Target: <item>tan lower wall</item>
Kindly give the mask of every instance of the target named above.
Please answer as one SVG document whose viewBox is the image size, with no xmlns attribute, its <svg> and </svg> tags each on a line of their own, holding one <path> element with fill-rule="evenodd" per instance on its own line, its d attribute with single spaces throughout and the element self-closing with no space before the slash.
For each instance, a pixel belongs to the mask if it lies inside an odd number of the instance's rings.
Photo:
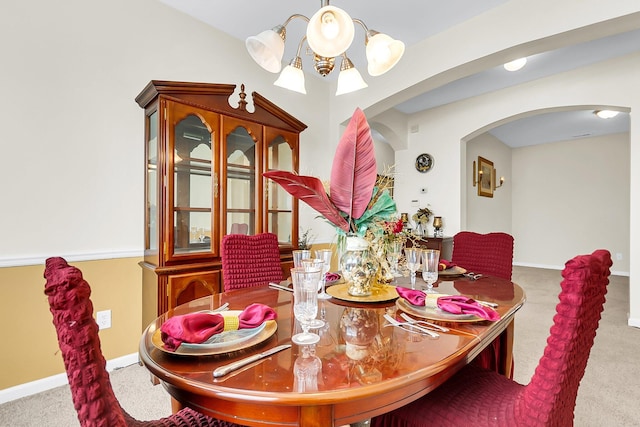
<svg viewBox="0 0 640 427">
<path fill-rule="evenodd" d="M 3 350 L 0 354 L 0 390 L 59 374 L 64 372 L 64 367 L 44 290 L 44 265 L 0 268 L 0 324 L 3 330 L 2 334 Z M 142 258 L 126 258 L 69 263 L 80 269 L 91 287 L 94 311 L 112 310 L 112 327 L 100 331 L 103 355 L 109 360 L 137 352 L 138 344 L 143 326 L 141 322 L 141 286 L 142 280 L 141 269 L 138 264 Z"/>
<path fill-rule="evenodd" d="M 64 368 L 44 289 L 44 265 L 0 268 L 0 324 L 4 326 L 2 339 L 5 348 L 0 354 L 0 390 L 64 373 Z M 130 258 L 77 262 L 69 262 L 82 271 L 92 290 L 91 298 L 95 311 L 112 310 L 112 327 L 100 331 L 102 351 L 106 359 L 110 360 L 137 352 L 141 332 L 146 325 L 142 325 L 142 271 L 138 264 L 143 258 Z M 314 244 L 311 250 L 329 248 L 334 250 L 331 271 L 337 271 L 338 265 L 335 245 L 325 244 Z"/>
</svg>

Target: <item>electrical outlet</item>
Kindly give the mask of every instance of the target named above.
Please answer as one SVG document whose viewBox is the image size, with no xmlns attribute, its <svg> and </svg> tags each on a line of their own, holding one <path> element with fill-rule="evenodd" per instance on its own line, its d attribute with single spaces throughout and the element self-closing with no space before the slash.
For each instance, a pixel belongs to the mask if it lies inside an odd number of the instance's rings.
<svg viewBox="0 0 640 427">
<path fill-rule="evenodd" d="M 105 311 L 100 311 L 96 313 L 96 321 L 99 327 L 99 329 L 106 329 L 111 327 L 111 310 L 103 310 Z"/>
</svg>

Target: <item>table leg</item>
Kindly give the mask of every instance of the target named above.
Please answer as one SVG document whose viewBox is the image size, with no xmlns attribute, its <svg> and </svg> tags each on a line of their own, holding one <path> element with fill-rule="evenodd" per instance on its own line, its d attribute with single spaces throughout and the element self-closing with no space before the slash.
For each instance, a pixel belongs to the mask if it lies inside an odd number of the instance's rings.
<svg viewBox="0 0 640 427">
<path fill-rule="evenodd" d="M 514 326 L 514 320 L 513 317 L 500 337 L 500 343 L 499 366 L 498 364 L 499 373 L 506 376 L 507 378 L 512 379 L 513 373 L 513 365 L 514 363 L 513 356 Z"/>
<path fill-rule="evenodd" d="M 185 407 L 178 401 L 172 397 L 171 400 L 171 405 L 172 413 L 174 414 L 178 412 Z"/>
<path fill-rule="evenodd" d="M 327 420 L 333 420 L 333 413 L 331 405 L 324 405 L 322 406 L 304 406 L 300 408 L 300 427 L 320 427 L 327 426 Z M 332 421 L 330 425 L 334 425 Z"/>
</svg>

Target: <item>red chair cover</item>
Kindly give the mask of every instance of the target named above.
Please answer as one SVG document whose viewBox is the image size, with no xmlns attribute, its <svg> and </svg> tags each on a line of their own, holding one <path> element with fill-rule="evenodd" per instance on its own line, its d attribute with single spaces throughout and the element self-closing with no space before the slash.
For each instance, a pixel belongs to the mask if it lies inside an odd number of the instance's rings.
<svg viewBox="0 0 640 427">
<path fill-rule="evenodd" d="M 89 285 L 83 278 L 81 271 L 75 267 L 69 266 L 63 258 L 56 257 L 47 259 L 44 275 L 46 280 L 45 293 L 48 297 L 50 308 L 67 374 L 73 401 L 82 427 L 230 427 L 238 425 L 209 417 L 188 408 L 182 410 L 168 417 L 150 421 L 137 421 L 122 409 L 113 392 L 106 366 L 106 361 L 102 353 L 97 324 L 93 317 L 93 307 L 90 297 L 91 291 Z"/>
<path fill-rule="evenodd" d="M 372 427 L 448 426 L 453 427 L 471 425 L 477 427 L 525 427 L 572 426 L 576 399 L 579 384 L 584 374 L 604 306 L 610 268 L 612 264 L 609 251 L 598 250 L 589 255 L 577 256 L 566 263 L 562 275 L 561 290 L 554 320 L 544 353 L 529 384 L 521 385 L 497 373 L 472 364 L 468 365 L 439 387 L 425 396 L 403 407 L 372 420 Z"/>
<path fill-rule="evenodd" d="M 506 233 L 498 232 L 483 234 L 467 231 L 463 231 L 454 235 L 453 242 L 452 262 L 470 272 L 483 274 L 511 280 L 512 274 L 514 240 L 512 236 Z M 499 338 L 477 356 L 474 362 L 480 366 L 494 370 L 498 370 L 498 361 L 502 343 Z"/>
<path fill-rule="evenodd" d="M 506 233 L 498 232 L 483 234 L 467 231 L 463 231 L 456 234 L 453 239 L 453 243 L 452 262 L 470 272 L 494 276 L 511 280 L 514 244 L 514 240 L 512 236 Z"/>
<path fill-rule="evenodd" d="M 230 234 L 223 237 L 221 244 L 221 254 L 224 290 L 236 289 L 268 284 L 270 282 L 279 282 L 283 280 L 283 275 L 277 236 L 272 233 L 262 233 L 257 235 L 250 235 Z"/>
</svg>

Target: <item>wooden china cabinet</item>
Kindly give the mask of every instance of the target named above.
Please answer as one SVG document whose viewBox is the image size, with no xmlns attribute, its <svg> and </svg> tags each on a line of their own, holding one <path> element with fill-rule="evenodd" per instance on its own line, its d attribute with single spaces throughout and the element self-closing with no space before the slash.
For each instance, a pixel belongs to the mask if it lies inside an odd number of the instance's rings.
<svg viewBox="0 0 640 427">
<path fill-rule="evenodd" d="M 278 235 L 283 269 L 289 269 L 292 263 L 291 253 L 298 240 L 298 202 L 276 184 L 263 178 L 262 173 L 274 169 L 298 171 L 299 135 L 305 125 L 257 93 L 252 93 L 253 112 L 248 112 L 244 84 L 235 96 L 238 100 L 235 108 L 230 105 L 236 89 L 236 85 L 179 82 L 154 80 L 150 82 L 135 99 L 145 111 L 145 248 L 143 267 L 143 320 L 145 325 L 169 309 L 199 297 L 219 292 L 222 288 L 221 278 L 220 241 L 225 234 L 234 233 L 255 234 L 268 231 Z"/>
</svg>

